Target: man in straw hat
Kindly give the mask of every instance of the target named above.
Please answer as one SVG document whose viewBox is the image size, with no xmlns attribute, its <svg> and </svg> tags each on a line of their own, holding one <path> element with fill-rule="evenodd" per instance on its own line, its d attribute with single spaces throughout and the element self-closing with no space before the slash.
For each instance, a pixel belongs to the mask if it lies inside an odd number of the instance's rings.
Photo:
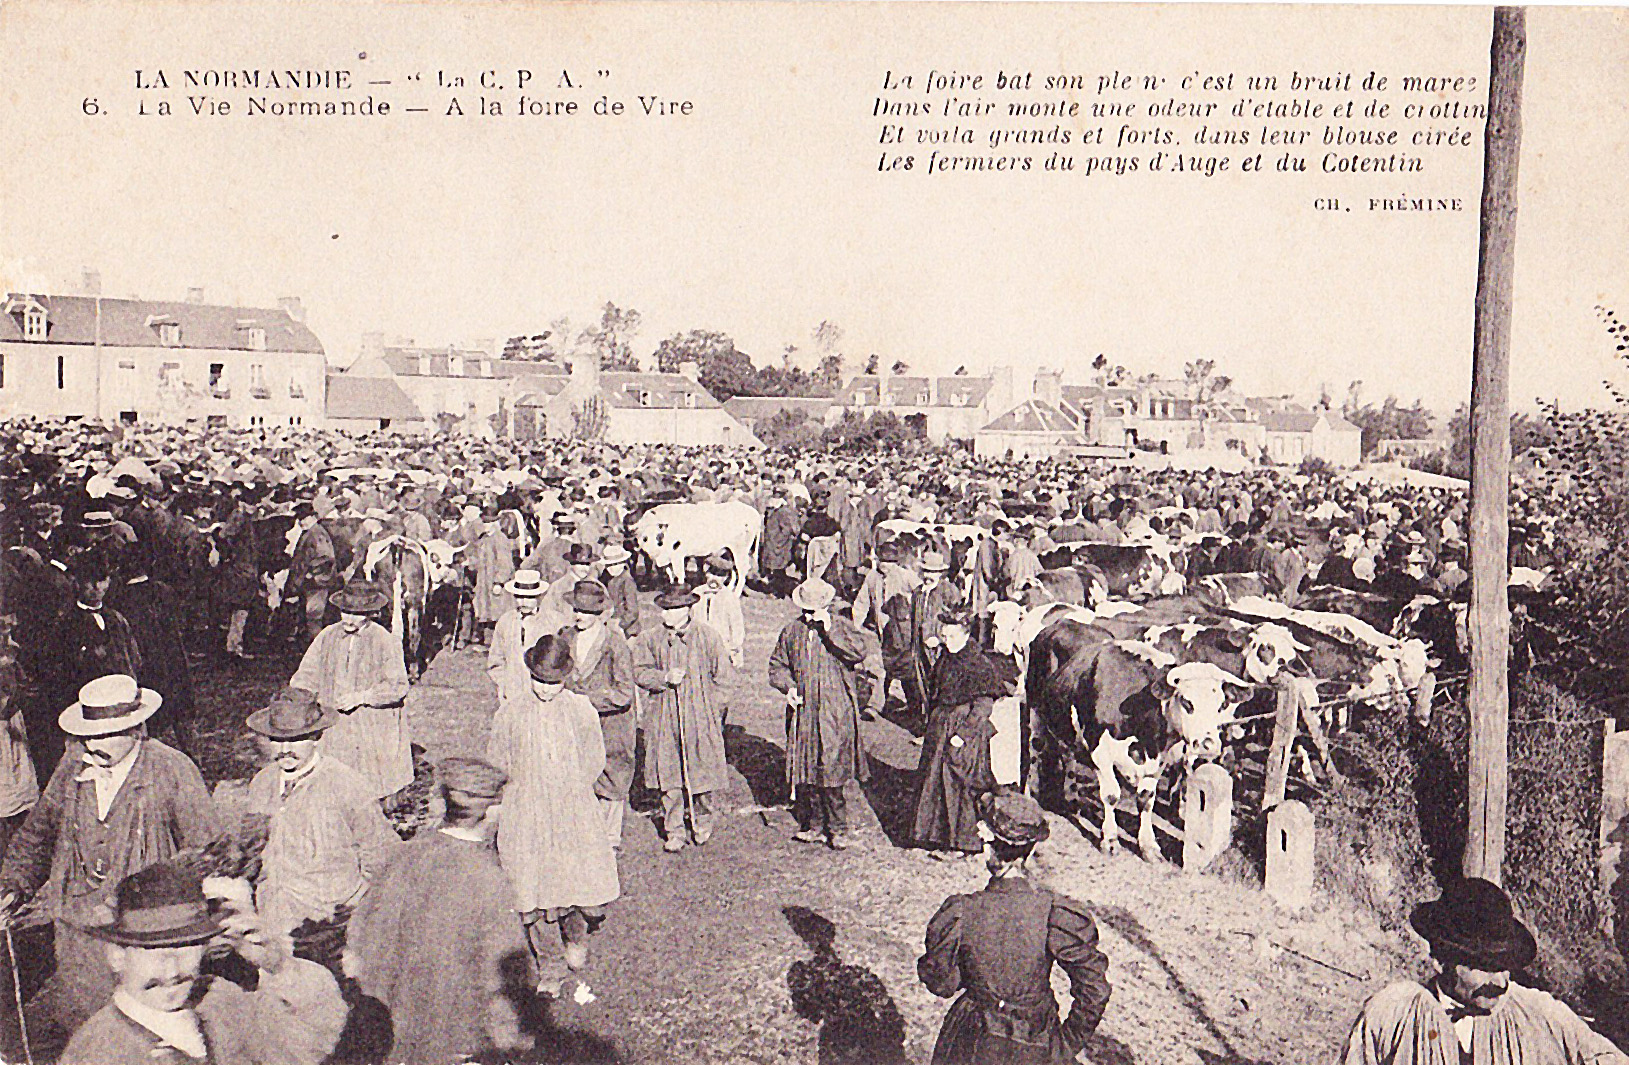
<svg viewBox="0 0 1629 1065">
<path fill-rule="evenodd" d="M 525 654 L 541 637 L 558 631 L 558 625 L 542 614 L 540 607 L 547 587 L 539 571 L 520 568 L 504 586 L 514 605 L 498 621 L 493 631 L 487 658 L 487 674 L 497 688 L 500 705 L 512 698 L 523 698 L 530 692 L 531 678 L 524 661 Z"/>
<path fill-rule="evenodd" d="M 270 931 L 293 935 L 298 954 L 337 967 L 347 917 L 402 843 L 382 814 L 368 781 L 356 770 L 320 751 L 322 735 L 340 719 L 335 711 L 322 707 L 314 691 L 291 687 L 281 690 L 266 707 L 249 715 L 247 723 L 270 760 L 248 784 L 248 810 L 270 818 L 255 904 Z M 320 942 L 302 935 L 301 924 L 333 932 Z"/>
<path fill-rule="evenodd" d="M 322 751 L 360 773 L 377 799 L 391 795 L 413 781 L 409 733 L 403 703 L 409 690 L 402 645 L 388 630 L 370 618 L 389 603 L 387 595 L 371 582 L 353 581 L 329 597 L 341 619 L 323 629 L 308 647 L 289 685 L 316 693 L 322 706 L 340 715 L 322 736 Z"/>
<path fill-rule="evenodd" d="M 557 995 L 565 975 L 555 954 L 551 925 L 557 926 L 564 946 L 564 969 L 579 971 L 588 963 L 586 936 L 605 918 L 606 906 L 620 895 L 617 865 L 594 788 L 606 765 L 604 742 L 598 716 L 588 699 L 565 688 L 573 668 L 572 639 L 565 635 L 544 636 L 527 651 L 525 661 L 533 681 L 529 694 L 501 705 L 492 721 L 486 759 L 509 776 L 509 784 L 497 834 L 498 854 L 511 883 L 539 976 L 539 993 Z"/>
<path fill-rule="evenodd" d="M 599 715 L 606 752 L 606 767 L 594 787 L 606 819 L 607 835 L 613 847 L 621 847 L 624 816 L 633 777 L 638 732 L 634 711 L 635 688 L 633 652 L 619 629 L 606 623 L 610 602 L 606 589 L 597 581 L 586 580 L 576 583 L 571 602 L 573 617 L 571 633 L 574 665 L 566 687 L 590 700 Z"/>
<path fill-rule="evenodd" d="M 347 1014 L 334 978 L 317 964 L 289 957 L 277 937 L 266 934 L 253 910 L 224 890 L 211 892 L 221 902 L 212 908 L 198 875 L 182 863 L 166 861 L 152 865 L 119 880 L 106 920 L 85 924 L 84 934 L 95 938 L 117 980 L 110 998 L 70 1039 L 60 1061 L 64 1065 L 152 1065 L 156 1063 L 202 1062 L 211 1065 L 317 1065 L 334 1049 Z M 246 992 L 226 979 L 201 974 L 207 946 L 222 942 L 259 970 L 255 992 Z"/>
<path fill-rule="evenodd" d="M 195 765 L 183 754 L 146 735 L 145 723 L 160 707 L 162 698 L 127 675 L 110 675 L 88 682 L 59 717 L 60 728 L 72 738 L 66 754 L 6 850 L 0 869 L 0 919 L 11 917 L 21 901 L 39 893 L 44 911 L 56 921 L 57 970 L 47 1013 L 70 1031 L 105 1002 L 114 980 L 101 948 L 72 924 L 84 908 L 107 902 L 121 878 L 184 847 L 203 846 L 219 834 L 214 804 Z"/>
<path fill-rule="evenodd" d="M 850 845 L 844 788 L 850 781 L 867 779 L 867 767 L 860 744 L 859 723 L 862 700 L 857 672 L 867 658 L 867 646 L 857 625 L 832 612 L 836 589 L 820 578 L 808 578 L 794 589 L 791 600 L 801 613 L 782 629 L 767 664 L 770 686 L 787 696 L 787 779 L 794 791 L 794 809 L 799 827 L 793 839 L 844 849 Z M 872 688 L 874 706 L 879 708 L 884 689 L 877 683 Z"/>
<path fill-rule="evenodd" d="M 1538 953 L 1532 933 L 1514 915 L 1509 898 L 1499 886 L 1477 877 L 1450 881 L 1439 899 L 1419 905 L 1411 916 L 1411 926 L 1429 945 L 1440 972 L 1425 984 L 1405 980 L 1383 989 L 1366 1003 L 1349 1037 L 1342 1061 L 1347 1065 L 1566 1065 L 1570 1063 L 1626 1063 L 1629 1058 L 1550 994 L 1512 982 L 1511 972 L 1527 969 Z"/>
<path fill-rule="evenodd" d="M 437 832 L 421 832 L 373 885 L 351 923 L 350 948 L 361 988 L 389 1008 L 393 1040 L 386 1060 L 414 1065 L 435 1065 L 478 1057 L 490 1047 L 501 1052 L 525 1048 L 512 996 L 517 989 L 527 992 L 527 940 L 515 910 L 515 895 L 488 840 L 508 776 L 481 759 L 452 756 L 439 764 L 436 777 L 446 812 Z"/>
<path fill-rule="evenodd" d="M 680 586 L 657 597 L 662 623 L 641 635 L 634 643 L 635 678 L 645 697 L 646 781 L 663 795 L 664 850 L 673 854 L 687 845 L 686 811 L 689 815 L 688 841 L 702 846 L 710 839 L 715 824 L 709 796 L 728 785 L 722 726 L 726 711 L 721 684 L 728 668 L 728 652 L 718 634 L 691 616 L 698 597 L 694 592 Z"/>
<path fill-rule="evenodd" d="M 1035 800 L 1016 792 L 992 792 L 981 797 L 979 808 L 988 836 L 990 881 L 981 892 L 949 896 L 927 926 L 924 954 L 917 961 L 918 977 L 933 994 L 946 999 L 961 993 L 945 1017 L 932 1056 L 933 1065 L 1050 1065 L 1073 1061 L 1101 1019 L 1110 996 L 1106 957 L 1099 951 L 1096 926 L 1082 903 L 1032 883 L 1025 866 L 1036 844 L 1048 838 L 1049 825 Z M 1050 980 L 1054 964 L 1065 972 L 1071 984 L 1072 1009 L 1061 1023 Z"/>
</svg>

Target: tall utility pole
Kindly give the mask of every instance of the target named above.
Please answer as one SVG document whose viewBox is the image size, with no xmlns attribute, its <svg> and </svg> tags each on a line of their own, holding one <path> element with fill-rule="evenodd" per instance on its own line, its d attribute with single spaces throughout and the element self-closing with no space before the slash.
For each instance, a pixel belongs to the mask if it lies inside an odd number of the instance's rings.
<svg viewBox="0 0 1629 1065">
<path fill-rule="evenodd" d="M 1502 882 L 1508 791 L 1509 649 L 1508 580 L 1508 481 L 1510 458 L 1508 371 L 1521 121 L 1521 92 L 1526 44 L 1524 7 L 1499 7 L 1494 11 L 1476 298 L 1470 421 L 1472 457 L 1470 544 L 1471 568 L 1468 805 L 1469 825 L 1463 868 L 1464 874 Z"/>
</svg>

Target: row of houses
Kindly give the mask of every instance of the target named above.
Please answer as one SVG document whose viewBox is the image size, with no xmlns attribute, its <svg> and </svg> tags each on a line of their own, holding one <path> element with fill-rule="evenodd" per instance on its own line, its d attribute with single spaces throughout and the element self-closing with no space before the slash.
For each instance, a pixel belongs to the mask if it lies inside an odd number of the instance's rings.
<svg viewBox="0 0 1629 1065">
<path fill-rule="evenodd" d="M 694 363 L 675 373 L 603 373 L 591 357 L 567 365 L 503 359 L 492 340 L 435 348 L 375 333 L 365 336 L 359 359 L 342 372 L 330 368 L 322 343 L 305 323 L 302 302 L 290 296 L 271 309 L 208 304 L 196 288 L 181 302 L 104 298 L 94 291 L 78 295 L 9 294 L 0 315 L 0 417 L 22 415 L 235 426 L 323 425 L 350 431 L 441 431 L 528 439 L 591 434 L 616 443 L 659 442 L 759 446 L 755 426 L 789 410 L 822 424 L 833 424 L 847 413 L 891 413 L 926 440 L 969 442 L 981 456 L 1123 455 L 1135 449 L 1165 453 L 1224 452 L 1291 465 L 1313 456 L 1344 466 L 1360 461 L 1361 432 L 1336 412 L 1277 399 L 1219 395 L 1198 399 L 1186 382 L 1147 378 L 1132 384 L 1064 384 L 1062 371 L 1042 369 L 1018 386 L 1011 367 L 946 377 L 858 374 L 827 399 L 736 397 L 722 404 L 702 386 Z"/>
</svg>

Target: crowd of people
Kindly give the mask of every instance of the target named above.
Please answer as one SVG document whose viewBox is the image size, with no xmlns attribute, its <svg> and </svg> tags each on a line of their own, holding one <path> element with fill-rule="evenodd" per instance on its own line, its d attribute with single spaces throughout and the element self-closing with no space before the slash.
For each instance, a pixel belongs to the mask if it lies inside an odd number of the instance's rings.
<svg viewBox="0 0 1629 1065">
<path fill-rule="evenodd" d="M 1452 489 L 1380 486 L 1272 469 L 1242 474 L 1134 470 L 1073 461 L 1001 462 L 948 453 L 927 464 L 890 458 L 437 437 L 357 440 L 301 428 L 243 431 L 14 422 L 3 427 L 4 568 L 0 596 L 0 917 L 32 911 L 54 923 L 55 972 L 36 1006 L 68 1038 L 62 1061 L 323 1061 L 369 1000 L 390 1011 L 388 1061 L 449 1062 L 490 1048 L 519 1053 L 524 995 L 554 996 L 588 964 L 590 938 L 620 896 L 619 857 L 637 767 L 658 799 L 663 851 L 705 847 L 719 827 L 730 676 L 759 670 L 785 703 L 785 775 L 801 843 L 846 850 L 854 841 L 844 793 L 867 773 L 861 722 L 891 712 L 922 744 L 908 840 L 937 857 L 985 859 L 993 877 L 983 892 L 949 898 L 928 929 L 919 975 L 935 995 L 958 996 L 935 1050 L 935 1062 L 1068 1061 L 1101 1019 L 1110 993 L 1089 906 L 1034 885 L 1024 871 L 1048 821 L 992 762 L 992 705 L 1020 687 L 1013 661 L 990 647 L 992 605 L 1027 599 L 1079 544 L 1141 545 L 1168 561 L 1167 581 L 1250 573 L 1286 605 L 1331 586 L 1405 604 L 1419 594 L 1464 598 L 1466 499 Z M 1386 992 L 1364 1012 L 1346 1055 L 1349 1062 L 1449 1062 L 1452 1031 L 1467 1062 L 1622 1060 L 1561 1005 L 1508 982 L 1532 956 L 1502 892 L 1476 882 L 1456 886 L 1415 924 L 1445 965 L 1423 993 Z M 415 674 L 439 647 L 483 650 L 498 704 L 481 758 L 453 757 L 436 766 L 436 826 L 404 842 L 390 815 L 416 775 L 405 703 Z M 286 687 L 243 719 L 266 755 L 240 811 L 218 807 L 203 780 L 193 673 L 261 653 L 300 653 Z M 757 557 L 709 554 L 678 584 L 654 579 L 630 535 L 631 519 L 652 502 L 747 502 L 764 517 Z M 765 663 L 746 661 L 743 593 L 787 597 L 794 609 Z M 1538 570 L 1553 535 L 1541 495 L 1516 495 L 1512 564 Z M 1074 1009 L 1060 1020 L 1047 980 L 1056 963 L 1074 986 Z M 961 541 L 922 526 L 975 525 L 985 535 Z M 654 617 L 641 617 L 640 583 L 654 591 Z M 918 525 L 885 536 L 889 518 Z"/>
</svg>

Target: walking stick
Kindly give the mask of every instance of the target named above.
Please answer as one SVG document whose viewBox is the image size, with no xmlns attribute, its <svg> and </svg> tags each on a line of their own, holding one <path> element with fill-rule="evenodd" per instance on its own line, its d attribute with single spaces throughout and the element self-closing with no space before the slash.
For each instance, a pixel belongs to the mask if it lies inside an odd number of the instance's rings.
<svg viewBox="0 0 1629 1065">
<path fill-rule="evenodd" d="M 11 971 L 14 1001 L 27 1065 L 34 1065 L 26 1018 L 24 1011 L 24 1005 L 11 925 L 8 919 L 4 926 L 4 936 L 6 947 L 8 964 Z"/>
<path fill-rule="evenodd" d="M 680 768 L 682 805 L 684 819 L 691 826 L 692 836 L 694 832 L 695 816 L 692 806 L 692 799 L 690 779 L 688 773 L 688 762 L 685 753 L 683 714 L 678 694 L 678 688 L 675 686 L 675 723 L 677 735 Z M 671 826 L 667 826 L 671 838 Z M 681 652 L 684 647 L 681 637 Z"/>
</svg>

